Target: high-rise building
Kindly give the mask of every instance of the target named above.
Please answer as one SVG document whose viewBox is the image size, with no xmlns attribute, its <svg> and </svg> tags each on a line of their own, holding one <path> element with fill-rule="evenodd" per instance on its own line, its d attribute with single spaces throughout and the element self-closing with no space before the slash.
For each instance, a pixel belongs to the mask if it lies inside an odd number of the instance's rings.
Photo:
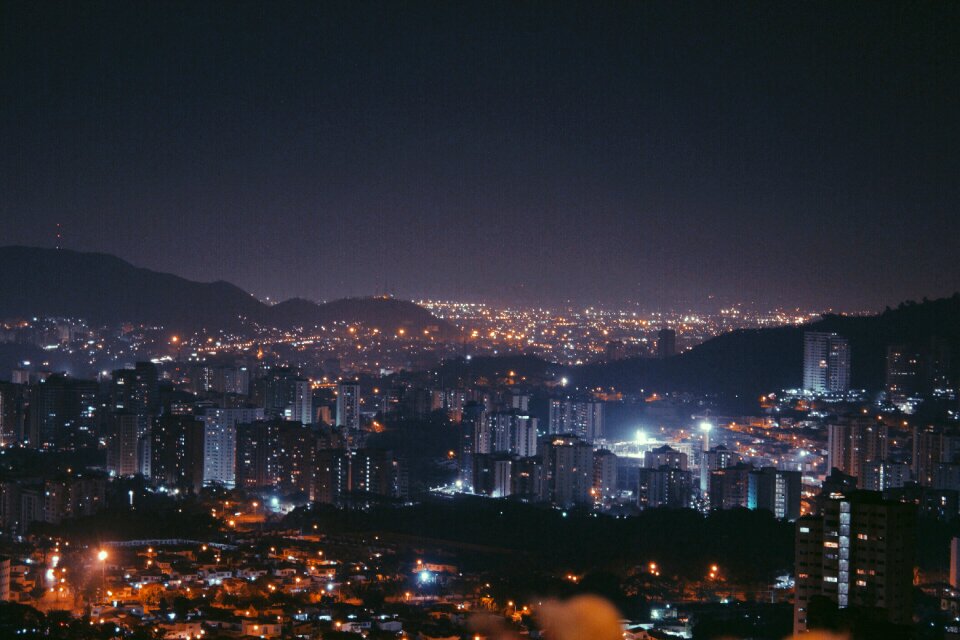
<svg viewBox="0 0 960 640">
<path fill-rule="evenodd" d="M 537 426 L 538 420 L 517 410 L 486 414 L 486 428 L 478 434 L 477 440 L 480 453 L 508 453 L 522 457 L 530 457 L 537 454 Z"/>
<path fill-rule="evenodd" d="M 203 485 L 205 424 L 192 416 L 182 415 L 164 415 L 154 419 L 151 434 L 151 477 L 154 484 L 165 487 L 169 490 L 177 489 L 198 493 Z"/>
<path fill-rule="evenodd" d="M 345 427 L 349 429 L 358 430 L 360 427 L 360 388 L 358 383 L 352 382 L 341 382 L 338 386 L 336 402 L 336 420 L 337 426 Z"/>
<path fill-rule="evenodd" d="M 107 479 L 102 474 L 84 473 L 70 473 L 43 481 L 42 517 L 45 522 L 52 524 L 58 524 L 64 520 L 78 517 L 94 515 L 106 506 L 106 489 Z"/>
<path fill-rule="evenodd" d="M 951 350 L 947 341 L 936 339 L 921 345 L 907 344 L 891 345 L 887 347 L 885 388 L 892 402 L 899 403 L 911 396 L 920 394 L 925 395 L 944 391 L 952 387 L 950 378 L 951 358 Z"/>
<path fill-rule="evenodd" d="M 351 491 L 361 494 L 368 494 L 376 496 L 398 498 L 406 495 L 407 489 L 401 462 L 388 450 L 366 448 L 350 452 L 351 460 L 350 485 Z"/>
<path fill-rule="evenodd" d="M 462 419 L 464 408 L 467 402 L 465 390 L 460 389 L 435 389 L 430 392 L 431 398 L 431 411 L 443 411 L 452 422 L 460 422 Z"/>
<path fill-rule="evenodd" d="M 366 500 L 372 497 L 389 498 L 403 498 L 408 492 L 407 482 L 403 466 L 391 451 L 375 449 L 346 450 L 342 449 L 325 449 L 317 451 L 316 456 L 314 483 L 314 499 L 319 502 L 330 504 L 339 504 L 345 501 L 358 499 Z"/>
<path fill-rule="evenodd" d="M 828 425 L 828 468 L 835 468 L 847 474 L 858 477 L 864 463 L 887 460 L 889 450 L 888 426 L 882 422 L 866 417 L 859 417 L 845 423 Z"/>
<path fill-rule="evenodd" d="M 544 482 L 548 500 L 557 506 L 568 507 L 576 505 L 585 505 L 591 502 L 590 490 L 593 478 L 593 449 L 591 445 L 574 436 L 552 436 L 543 439 L 541 444 L 545 474 Z"/>
<path fill-rule="evenodd" d="M 834 333 L 809 331 L 804 333 L 804 354 L 803 389 L 815 393 L 845 393 L 850 387 L 850 355 L 849 340 Z"/>
<path fill-rule="evenodd" d="M 618 457 L 612 452 L 606 449 L 602 449 L 594 452 L 594 470 L 593 493 L 595 499 L 599 501 L 603 499 L 616 497 L 618 490 Z"/>
<path fill-rule="evenodd" d="M 786 471 L 777 469 L 773 467 L 765 467 L 750 471 L 748 477 L 748 488 L 747 507 L 751 509 L 765 509 L 773 513 L 775 517 L 780 519 L 795 520 L 800 516 L 801 506 L 801 475 L 799 471 Z"/>
<path fill-rule="evenodd" d="M 663 328 L 658 331 L 657 348 L 657 355 L 659 359 L 665 359 L 676 355 L 676 333 L 673 329 Z"/>
<path fill-rule="evenodd" d="M 716 510 L 730 509 L 748 506 L 749 494 L 750 474 L 753 469 L 751 465 L 744 463 L 739 464 L 712 472 L 710 482 L 710 508 Z"/>
<path fill-rule="evenodd" d="M 688 458 L 687 454 L 676 450 L 668 445 L 661 445 L 663 446 L 644 452 L 644 467 L 648 468 L 657 469 L 664 467 L 683 470 L 687 470 L 688 464 Z"/>
<path fill-rule="evenodd" d="M 913 427 L 912 452 L 912 465 L 913 477 L 921 486 L 930 487 L 935 485 L 938 468 L 941 464 L 960 464 L 960 431 L 954 428 L 946 428 L 933 425 L 923 426 L 917 426 Z"/>
<path fill-rule="evenodd" d="M 24 438 L 25 410 L 24 401 L 28 386 L 4 382 L 0 382 L 0 448 L 18 443 Z"/>
<path fill-rule="evenodd" d="M 932 488 L 939 490 L 952 491 L 956 492 L 960 490 L 960 464 L 956 463 L 939 463 L 934 469 Z M 905 477 L 909 478 L 908 473 Z"/>
<path fill-rule="evenodd" d="M 599 402 L 589 401 L 579 401 L 568 399 L 551 399 L 549 405 L 548 428 L 549 434 L 572 434 L 591 444 L 603 436 L 603 425 L 604 421 L 603 404 Z"/>
<path fill-rule="evenodd" d="M 156 365 L 150 362 L 137 362 L 134 369 L 120 369 L 113 372 L 110 388 L 110 410 L 119 413 L 129 413 L 137 416 L 138 426 L 138 438 L 142 439 L 146 438 L 150 430 L 152 417 L 158 415 L 160 411 L 160 396 L 159 375 Z"/>
<path fill-rule="evenodd" d="M 742 456 L 738 453 L 729 449 L 722 445 L 718 445 L 702 453 L 702 457 L 700 465 L 701 492 L 709 493 L 710 489 L 710 474 L 714 471 L 736 465 L 742 461 Z"/>
<path fill-rule="evenodd" d="M 0 527 L 25 533 L 33 522 L 44 522 L 56 524 L 71 518 L 94 515 L 106 506 L 106 494 L 107 478 L 100 474 L 71 472 L 54 477 L 36 484 L 34 480 L 23 481 L 13 480 L 0 481 Z"/>
<path fill-rule="evenodd" d="M 96 382 L 91 380 L 78 380 L 59 374 L 50 376 L 31 387 L 30 394 L 28 431 L 27 444 L 34 449 L 51 449 L 70 445 L 93 435 L 96 426 L 98 386 Z"/>
<path fill-rule="evenodd" d="M 885 388 L 890 398 L 895 402 L 900 402 L 918 391 L 920 380 L 920 355 L 908 345 L 892 345 L 887 347 L 886 358 L 886 365 Z"/>
<path fill-rule="evenodd" d="M 278 482 L 280 472 L 279 465 L 279 432 L 282 422 L 275 421 L 259 421 L 247 424 L 236 424 L 236 444 L 235 487 L 245 489 L 254 489 L 275 486 Z"/>
<path fill-rule="evenodd" d="M 692 506 L 695 485 L 693 472 L 675 467 L 662 466 L 658 468 L 639 468 L 637 494 L 637 504 L 641 509 L 662 507 L 677 508 L 688 508 Z"/>
<path fill-rule="evenodd" d="M 308 380 L 302 379 L 298 379 L 291 382 L 291 402 L 289 406 L 285 411 L 285 418 L 290 421 L 299 422 L 305 425 L 309 425 L 314 423 L 312 390 L 311 384 Z"/>
<path fill-rule="evenodd" d="M 473 484 L 475 494 L 497 498 L 509 497 L 512 493 L 513 485 L 513 457 L 508 454 L 482 454 L 475 457 L 474 462 L 475 466 Z"/>
<path fill-rule="evenodd" d="M 510 399 L 510 408 L 525 413 L 529 412 L 529 403 L 531 398 L 530 394 L 524 393 L 515 390 L 511 392 Z"/>
<path fill-rule="evenodd" d="M 107 468 L 110 473 L 117 476 L 132 476 L 140 473 L 139 454 L 139 444 L 141 439 L 139 435 L 139 416 L 134 413 L 115 413 L 110 416 L 112 425 L 110 430 L 107 454 Z"/>
<path fill-rule="evenodd" d="M 313 412 L 312 390 L 310 381 L 299 376 L 291 369 L 285 367 L 272 370 L 264 377 L 257 380 L 254 385 L 254 403 L 264 408 L 265 417 L 269 419 L 282 419 L 290 421 L 298 421 L 304 424 L 312 424 L 315 419 Z"/>
<path fill-rule="evenodd" d="M 909 464 L 899 462 L 875 460 L 863 463 L 859 477 L 859 487 L 865 490 L 874 491 L 883 491 L 893 488 L 901 488 L 910 478 Z"/>
<path fill-rule="evenodd" d="M 203 481 L 205 485 L 218 484 L 230 488 L 235 487 L 236 447 L 236 425 L 242 423 L 250 423 L 264 420 L 264 409 L 257 407 L 209 407 L 202 412 L 201 417 L 205 424 L 204 449 L 204 466 Z"/>
<path fill-rule="evenodd" d="M 810 618 L 810 600 L 815 596 L 824 596 L 842 610 L 853 607 L 865 609 L 883 617 L 884 621 L 895 624 L 909 624 L 912 620 L 912 602 L 915 530 L 915 506 L 908 504 L 884 501 L 878 492 L 853 491 L 846 494 L 838 494 L 824 501 L 824 513 L 820 516 L 805 516 L 797 520 L 796 557 L 796 582 L 794 616 L 794 633 L 802 633 L 813 627 L 817 621 Z"/>
<path fill-rule="evenodd" d="M 315 465 L 312 496 L 312 500 L 325 504 L 338 504 L 346 489 L 344 485 L 348 476 L 346 468 L 348 461 L 345 455 L 345 451 L 341 449 L 323 449 L 317 451 L 315 457 Z"/>
<path fill-rule="evenodd" d="M 317 445 L 317 438 L 310 428 L 296 423 L 286 423 L 279 426 L 278 437 L 277 464 L 277 475 L 278 487 L 282 493 L 300 493 L 309 497 L 313 491 L 314 477 L 314 468 Z"/>
<path fill-rule="evenodd" d="M 544 469 L 541 457 L 533 457 L 531 458 L 515 458 L 512 463 L 513 482 L 511 494 L 520 499 L 532 502 L 539 502 L 546 499 L 545 490 L 543 479 Z"/>
<path fill-rule="evenodd" d="M 459 426 L 459 456 L 458 460 L 459 480 L 463 489 L 468 491 L 472 490 L 472 484 L 474 472 L 473 456 L 478 453 L 476 437 L 485 429 L 486 421 L 484 406 L 480 403 L 471 401 L 464 405 L 461 422 Z"/>
</svg>

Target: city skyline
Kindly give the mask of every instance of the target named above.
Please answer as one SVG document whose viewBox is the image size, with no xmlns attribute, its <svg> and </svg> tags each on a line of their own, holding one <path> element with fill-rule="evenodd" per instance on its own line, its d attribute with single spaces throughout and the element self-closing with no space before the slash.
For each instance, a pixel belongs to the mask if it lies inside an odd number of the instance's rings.
<svg viewBox="0 0 960 640">
<path fill-rule="evenodd" d="M 368 0 L 75 0 L 65 3 L 12 0 L 0 6 L 0 638 L 47 640 L 408 640 L 812 638 L 954 640 L 960 635 L 960 128 L 960 3 L 728 3 L 616 0 Z"/>
<path fill-rule="evenodd" d="M 229 280 L 261 297 L 323 299 L 388 292 L 407 299 L 466 299 L 533 304 L 639 303 L 649 308 L 698 308 L 713 302 L 874 310 L 906 300 L 951 295 L 960 277 L 953 255 L 958 247 L 956 157 L 960 46 L 954 5 L 931 5 L 904 12 L 897 5 L 762 7 L 737 12 L 669 4 L 547 5 L 370 5 L 361 13 L 345 5 L 289 4 L 277 7 L 172 4 L 120 5 L 92 3 L 81 8 L 13 4 L 3 15 L 2 179 L 6 243 L 47 246 L 68 248 L 112 253 L 146 267 L 204 281 Z"/>
</svg>

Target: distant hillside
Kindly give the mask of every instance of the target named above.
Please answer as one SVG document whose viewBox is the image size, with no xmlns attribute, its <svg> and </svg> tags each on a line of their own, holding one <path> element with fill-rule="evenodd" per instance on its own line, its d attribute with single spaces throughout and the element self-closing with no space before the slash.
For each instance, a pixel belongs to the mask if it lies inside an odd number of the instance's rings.
<svg viewBox="0 0 960 640">
<path fill-rule="evenodd" d="M 808 331 L 833 331 L 848 338 L 851 344 L 852 387 L 878 390 L 884 383 L 886 347 L 893 344 L 928 345 L 935 339 L 945 342 L 951 354 L 952 378 L 956 382 L 960 368 L 960 293 L 948 298 L 918 303 L 908 302 L 875 316 L 827 316 L 811 325 L 736 331 L 716 337 L 685 353 L 666 360 L 636 359 L 584 366 L 571 371 L 570 376 L 579 385 L 614 385 L 619 387 L 751 394 L 801 386 L 803 332 Z"/>
<path fill-rule="evenodd" d="M 403 327 L 414 332 L 432 328 L 446 335 L 457 334 L 456 328 L 411 302 L 379 298 L 345 299 L 319 305 L 306 300 L 295 299 L 271 306 L 262 303 L 250 294 L 227 282 L 199 283 L 176 276 L 136 267 L 112 255 L 26 247 L 0 247 L 0 317 L 55 316 L 79 317 L 96 324 L 115 324 L 123 322 L 158 325 L 177 330 L 236 329 L 246 320 L 280 328 L 318 325 L 338 321 L 380 325 L 385 332 Z"/>
</svg>

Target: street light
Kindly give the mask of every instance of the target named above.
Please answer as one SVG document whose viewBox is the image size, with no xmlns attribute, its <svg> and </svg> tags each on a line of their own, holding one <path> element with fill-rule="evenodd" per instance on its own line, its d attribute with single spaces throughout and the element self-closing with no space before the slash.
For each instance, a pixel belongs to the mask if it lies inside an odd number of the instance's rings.
<svg viewBox="0 0 960 640">
<path fill-rule="evenodd" d="M 98 552 L 97 557 L 101 565 L 101 597 L 105 590 L 105 562 L 108 557 L 107 550 L 102 549 Z"/>
</svg>

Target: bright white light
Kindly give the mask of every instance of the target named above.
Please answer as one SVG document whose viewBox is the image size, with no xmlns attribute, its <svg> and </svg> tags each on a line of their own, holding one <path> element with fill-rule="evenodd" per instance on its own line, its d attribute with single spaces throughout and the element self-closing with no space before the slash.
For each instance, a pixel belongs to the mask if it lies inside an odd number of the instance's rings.
<svg viewBox="0 0 960 640">
<path fill-rule="evenodd" d="M 424 570 L 420 572 L 419 577 L 420 582 L 429 582 L 431 577 L 431 575 L 429 571 L 428 570 Z"/>
<path fill-rule="evenodd" d="M 705 432 L 709 432 L 712 428 L 712 424 L 710 422 L 706 421 L 702 421 L 699 426 L 701 430 Z"/>
<path fill-rule="evenodd" d="M 568 383 L 568 378 L 564 377 L 562 377 L 560 382 L 562 386 L 566 386 Z"/>
<path fill-rule="evenodd" d="M 636 433 L 636 440 L 637 444 L 641 445 L 647 443 L 647 435 L 642 429 L 638 429 Z"/>
</svg>

